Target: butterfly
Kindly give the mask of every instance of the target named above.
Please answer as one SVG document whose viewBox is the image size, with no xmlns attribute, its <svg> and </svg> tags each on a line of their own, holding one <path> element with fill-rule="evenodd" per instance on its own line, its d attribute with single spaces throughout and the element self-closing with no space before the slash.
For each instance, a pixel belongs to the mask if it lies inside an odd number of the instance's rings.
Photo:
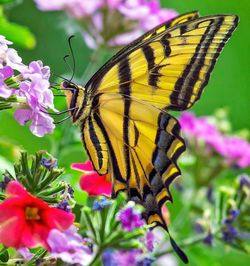
<svg viewBox="0 0 250 266">
<path fill-rule="evenodd" d="M 158 26 L 143 35 L 122 49 L 96 72 L 84 87 L 65 80 L 62 86 L 65 91 L 68 106 L 73 123 L 80 124 L 83 142 L 94 169 L 101 175 L 109 174 L 113 183 L 112 198 L 116 197 L 120 191 L 125 191 L 129 199 L 144 206 L 144 215 L 148 224 L 154 223 L 168 230 L 161 210 L 166 201 L 172 201 L 169 186 L 176 177 L 180 176 L 181 172 L 177 164 L 177 159 L 185 151 L 185 143 L 182 136 L 179 122 L 168 111 L 183 111 L 191 107 L 200 97 L 213 69 L 219 55 L 228 39 L 230 38 L 238 23 L 238 17 L 234 15 L 215 15 L 200 17 L 198 12 L 191 12 L 177 17 Z M 187 259 L 171 237 L 171 244 L 186 263 Z"/>
</svg>

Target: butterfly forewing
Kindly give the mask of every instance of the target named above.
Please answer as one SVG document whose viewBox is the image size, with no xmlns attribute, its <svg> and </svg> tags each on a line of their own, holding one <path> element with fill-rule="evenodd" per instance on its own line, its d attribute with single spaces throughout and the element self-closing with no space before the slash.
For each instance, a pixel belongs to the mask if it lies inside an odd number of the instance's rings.
<svg viewBox="0 0 250 266">
<path fill-rule="evenodd" d="M 127 55 L 120 58 L 119 62 L 112 67 L 101 79 L 97 90 L 98 92 L 113 93 L 117 93 L 119 86 L 127 87 L 129 83 L 130 89 L 130 97 L 142 100 L 161 108 L 177 110 L 184 110 L 191 107 L 199 98 L 203 89 L 207 83 L 217 58 L 223 47 L 235 28 L 237 23 L 237 17 L 229 15 L 219 15 L 200 18 L 190 22 L 178 25 L 154 36 L 150 39 L 145 41 L 140 47 L 132 51 Z M 121 89 L 119 93 L 124 93 Z"/>
</svg>

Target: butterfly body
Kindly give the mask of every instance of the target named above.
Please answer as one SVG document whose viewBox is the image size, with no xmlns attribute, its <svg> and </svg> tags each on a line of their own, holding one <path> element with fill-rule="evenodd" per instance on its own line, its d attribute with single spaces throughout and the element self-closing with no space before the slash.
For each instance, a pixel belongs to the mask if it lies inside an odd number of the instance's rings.
<svg viewBox="0 0 250 266">
<path fill-rule="evenodd" d="M 167 200 L 172 201 L 169 187 L 172 181 L 181 173 L 177 163 L 177 159 L 185 149 L 185 144 L 180 131 L 180 126 L 177 120 L 168 113 L 169 110 L 182 111 L 191 107 L 200 97 L 210 77 L 211 72 L 222 49 L 236 27 L 238 22 L 238 17 L 233 15 L 215 15 L 204 17 L 199 17 L 197 12 L 192 12 L 180 16 L 155 28 L 142 36 L 120 51 L 103 66 L 89 81 L 84 88 L 68 82 L 63 84 L 67 98 L 68 107 L 74 123 L 81 125 L 82 139 L 87 152 L 95 170 L 101 175 L 108 173 L 111 177 L 113 185 L 112 197 L 116 197 L 119 191 L 126 191 L 129 199 L 133 200 L 143 205 L 145 209 L 145 218 L 149 224 L 154 223 L 163 226 L 167 231 L 167 226 L 162 216 L 161 208 Z"/>
</svg>

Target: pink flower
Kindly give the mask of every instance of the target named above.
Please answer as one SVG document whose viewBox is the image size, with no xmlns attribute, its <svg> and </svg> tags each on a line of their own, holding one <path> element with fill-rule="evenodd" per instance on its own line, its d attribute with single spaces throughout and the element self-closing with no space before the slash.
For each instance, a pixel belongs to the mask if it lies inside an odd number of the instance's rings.
<svg viewBox="0 0 250 266">
<path fill-rule="evenodd" d="M 138 37 L 144 32 L 163 22 L 175 17 L 178 14 L 173 10 L 165 9 L 161 9 L 159 0 L 93 0 L 89 1 L 75 0 L 68 1 L 64 0 L 60 1 L 56 0 L 35 0 L 39 9 L 44 10 L 63 10 L 72 17 L 75 18 L 83 29 L 82 35 L 87 45 L 92 49 L 96 49 L 101 46 L 112 46 L 110 47 L 125 45 L 129 43 Z"/>
<path fill-rule="evenodd" d="M 74 169 L 82 171 L 84 174 L 81 176 L 80 181 L 80 185 L 81 189 L 87 192 L 91 196 L 99 196 L 97 195 L 111 196 L 112 188 L 112 183 L 110 182 L 110 178 L 108 174 L 100 176 L 93 168 L 91 162 L 89 161 L 84 162 L 86 163 L 75 163 L 71 165 L 71 168 Z"/>
<path fill-rule="evenodd" d="M 202 141 L 219 154 L 229 161 L 230 164 L 235 164 L 240 167 L 244 168 L 250 165 L 250 144 L 246 140 L 241 138 L 237 136 L 230 136 L 224 135 L 217 129 L 215 125 L 212 125 L 206 117 L 197 118 L 194 114 L 188 112 L 184 112 L 181 116 L 179 120 L 183 131 L 187 138 L 193 138 Z"/>
<path fill-rule="evenodd" d="M 30 248 L 40 245 L 48 249 L 47 240 L 49 232 L 53 229 L 64 230 L 70 227 L 74 220 L 74 214 L 70 213 L 51 207 L 46 203 L 30 194 L 16 181 L 11 181 L 8 185 L 6 189 L 7 198 L 0 205 L 0 243 L 8 247 L 21 248 L 25 247 Z"/>
<path fill-rule="evenodd" d="M 53 10 L 63 10 L 67 11 L 70 15 L 77 18 L 81 18 L 83 17 L 92 15 L 95 11 L 103 5 L 103 1 L 101 0 L 93 0 L 89 1 L 77 0 L 69 0 L 71 1 L 63 0 L 35 0 L 35 1 L 37 5 L 40 10 L 48 10 L 46 11 Z"/>
</svg>

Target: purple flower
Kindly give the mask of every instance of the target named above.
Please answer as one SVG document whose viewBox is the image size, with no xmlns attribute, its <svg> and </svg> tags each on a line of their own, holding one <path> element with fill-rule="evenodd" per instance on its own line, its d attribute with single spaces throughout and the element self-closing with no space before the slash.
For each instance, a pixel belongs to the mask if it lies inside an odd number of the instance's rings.
<svg viewBox="0 0 250 266">
<path fill-rule="evenodd" d="M 128 18 L 134 20 L 141 19 L 145 19 L 150 13 L 150 7 L 148 3 L 148 1 L 138 0 L 125 0 L 119 5 L 118 10 L 124 15 Z"/>
<path fill-rule="evenodd" d="M 23 258 L 27 261 L 31 260 L 34 256 L 34 254 L 30 252 L 28 248 L 20 248 L 17 250 Z"/>
<path fill-rule="evenodd" d="M 233 224 L 236 220 L 240 213 L 241 212 L 237 209 L 232 209 L 228 211 L 228 213 L 227 217 L 223 222 L 224 225 L 222 231 L 222 238 L 225 242 L 230 243 L 231 243 L 235 240 L 234 239 L 238 237 L 239 233 L 237 229 L 235 228 Z"/>
<path fill-rule="evenodd" d="M 98 200 L 95 200 L 93 204 L 93 208 L 91 208 L 95 211 L 99 211 L 105 208 L 106 207 L 110 206 L 112 202 L 108 199 L 106 197 L 102 197 Z"/>
<path fill-rule="evenodd" d="M 151 230 L 146 233 L 145 241 L 145 245 L 147 249 L 149 252 L 153 252 L 154 248 L 155 234 L 154 236 L 153 230 L 152 232 Z"/>
<path fill-rule="evenodd" d="M 29 66 L 25 66 L 22 62 L 22 60 L 14 49 L 8 47 L 11 42 L 7 41 L 4 36 L 0 36 L 0 97 L 7 98 L 13 94 L 17 95 L 17 102 L 11 104 L 18 109 L 14 115 L 15 119 L 22 125 L 24 125 L 31 120 L 30 129 L 34 135 L 41 137 L 48 133 L 52 133 L 55 126 L 52 119 L 45 111 L 46 109 L 50 109 L 57 111 L 54 107 L 53 100 L 53 92 L 49 89 L 50 85 L 49 83 L 50 71 L 49 67 L 43 65 L 41 61 L 34 61 L 29 64 Z M 13 78 L 15 85 L 15 89 L 9 88 L 5 82 L 7 78 L 15 75 L 14 70 L 20 72 L 18 76 Z"/>
<path fill-rule="evenodd" d="M 227 219 L 225 219 L 224 223 L 227 224 L 231 224 L 236 220 L 240 213 L 240 212 L 239 210 L 234 208 L 234 209 L 229 210 L 228 214 Z"/>
<path fill-rule="evenodd" d="M 203 243 L 209 246 L 212 246 L 213 242 L 213 236 L 211 232 L 209 232 L 207 236 L 203 239 Z"/>
<path fill-rule="evenodd" d="M 10 97 L 13 93 L 14 90 L 10 88 L 6 85 L 4 81 L 8 78 L 14 74 L 14 72 L 12 68 L 8 66 L 6 66 L 1 69 L 0 70 L 0 97 L 6 98 Z"/>
<path fill-rule="evenodd" d="M 88 265 L 92 257 L 91 255 L 92 251 L 89 246 L 84 244 L 84 239 L 77 233 L 77 229 L 72 225 L 68 230 L 62 232 L 56 229 L 51 230 L 48 237 L 47 242 L 50 248 L 51 256 L 62 259 L 65 262 L 73 264 Z"/>
<path fill-rule="evenodd" d="M 62 10 L 64 8 L 67 1 L 68 0 L 35 0 L 36 3 L 39 9 L 42 10 L 46 11 L 51 10 Z"/>
<path fill-rule="evenodd" d="M 152 264 L 155 260 L 156 259 L 145 257 L 147 258 L 145 258 L 142 260 L 138 262 L 136 266 L 151 266 Z"/>
<path fill-rule="evenodd" d="M 141 30 L 137 29 L 136 30 L 124 33 L 117 35 L 108 42 L 109 46 L 113 47 L 114 46 L 123 46 L 131 42 L 140 36 L 143 32 Z"/>
<path fill-rule="evenodd" d="M 59 203 L 56 207 L 59 209 L 63 210 L 67 212 L 70 212 L 69 202 L 67 200 L 63 200 L 60 202 Z"/>
<path fill-rule="evenodd" d="M 240 190 L 244 189 L 242 188 L 244 187 L 248 187 L 246 188 L 250 189 L 250 177 L 245 174 L 244 174 L 239 177 L 240 185 Z"/>
<path fill-rule="evenodd" d="M 103 1 L 101 0 L 81 1 L 83 0 L 73 0 L 69 1 L 65 0 L 35 0 L 35 1 L 37 5 L 40 10 L 63 10 L 67 11 L 70 15 L 77 18 L 81 18 L 83 17 L 92 15 L 95 11 L 103 5 Z"/>
<path fill-rule="evenodd" d="M 137 249 L 133 249 L 135 250 L 121 251 L 117 251 L 112 254 L 113 261 L 116 266 L 136 266 L 140 260 L 141 254 L 142 256 L 142 251 Z"/>
<path fill-rule="evenodd" d="M 232 225 L 229 225 L 225 226 L 223 230 L 223 234 L 222 239 L 227 243 L 232 243 L 238 235 L 239 233 L 237 229 L 233 226 Z"/>
<path fill-rule="evenodd" d="M 49 158 L 51 159 L 42 158 L 41 161 L 41 165 L 45 166 L 49 171 L 50 171 L 55 168 L 57 167 L 57 161 L 58 160 L 54 159 Z"/>
<path fill-rule="evenodd" d="M 114 251 L 110 249 L 107 250 L 106 249 L 102 256 L 102 260 L 103 266 L 116 266 L 116 265 L 113 260 L 113 257 Z"/>
<path fill-rule="evenodd" d="M 172 10 L 160 8 L 160 2 L 157 0 L 94 0 L 90 1 L 74 0 L 69 1 L 63 0 L 62 1 L 56 0 L 34 0 L 40 10 L 63 10 L 70 16 L 76 19 L 81 27 L 83 28 L 82 34 L 88 47 L 95 49 L 102 45 L 111 46 L 111 47 L 125 45 L 129 43 L 146 31 L 157 25 L 174 17 L 177 13 Z"/>
<path fill-rule="evenodd" d="M 23 77 L 27 79 L 20 84 L 20 89 L 16 93 L 17 95 L 22 97 L 26 100 L 29 109 L 19 109 L 15 112 L 14 116 L 21 125 L 25 125 L 28 121 L 32 120 L 30 127 L 31 132 L 36 136 L 41 137 L 48 133 L 52 133 L 55 127 L 53 120 L 45 111 L 48 108 L 55 110 L 53 102 L 53 94 L 49 87 L 50 85 L 48 80 L 49 76 L 49 71 L 48 67 L 43 67 L 41 61 L 33 61 L 22 73 Z"/>
<path fill-rule="evenodd" d="M 150 0 L 148 4 L 149 8 L 149 14 L 147 15 L 147 19 L 143 18 L 141 21 L 141 25 L 144 30 L 147 31 L 160 24 L 173 18 L 177 16 L 178 14 L 176 11 L 169 9 L 162 8 L 161 10 L 159 1 L 155 0 L 151 1 Z"/>
<path fill-rule="evenodd" d="M 142 219 L 141 214 L 135 211 L 134 208 L 130 207 L 129 207 L 122 209 L 118 214 L 118 219 L 121 223 L 123 229 L 127 231 L 132 231 L 137 228 L 141 227 L 144 225 L 144 221 Z"/>
<path fill-rule="evenodd" d="M 4 175 L 4 177 L 2 181 L 0 181 L 0 189 L 2 189 L 4 191 L 6 188 L 8 184 L 11 180 L 7 175 Z"/>
<path fill-rule="evenodd" d="M 2 57 L 2 53 L 6 52 L 8 49 L 8 45 L 10 45 L 13 43 L 9 41 L 4 37 L 6 36 L 0 35 L 0 54 Z"/>
<path fill-rule="evenodd" d="M 13 69 L 20 71 L 24 69 L 25 65 L 22 63 L 22 59 L 21 58 L 13 48 L 11 48 L 7 47 L 13 43 L 7 40 L 6 40 L 5 36 L 0 35 L 0 69 L 7 65 Z"/>
</svg>

